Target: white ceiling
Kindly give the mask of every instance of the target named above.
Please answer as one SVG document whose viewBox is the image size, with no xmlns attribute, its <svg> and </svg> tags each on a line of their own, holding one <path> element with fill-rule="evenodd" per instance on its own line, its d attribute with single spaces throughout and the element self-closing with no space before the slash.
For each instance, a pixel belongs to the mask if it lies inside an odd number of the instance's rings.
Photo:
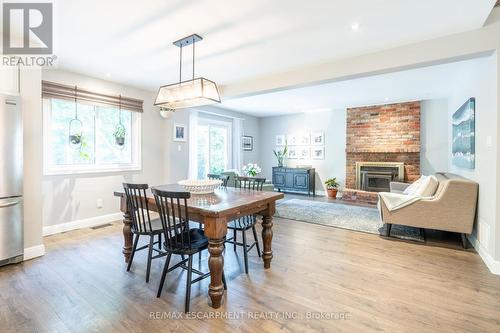
<svg viewBox="0 0 500 333">
<path fill-rule="evenodd" d="M 178 49 L 172 45 L 173 41 L 193 33 L 201 34 L 205 39 L 197 46 L 197 73 L 224 85 L 261 75 L 286 70 L 321 61 L 352 56 L 481 27 L 492 9 L 494 0 L 316 0 L 152 0 L 135 1 L 129 0 L 54 0 L 55 50 L 61 68 L 148 89 L 156 89 L 159 85 L 176 81 L 178 77 Z M 188 50 L 185 65 L 190 64 L 191 56 Z M 354 23 L 360 26 L 355 32 L 351 28 Z"/>
<path fill-rule="evenodd" d="M 417 100 L 447 98 L 454 92 L 454 83 L 459 80 L 467 80 L 467 73 L 474 72 L 476 67 L 485 58 L 476 59 L 403 71 L 338 82 L 293 89 L 223 101 L 220 107 L 259 117 L 276 116 L 297 113 L 344 109 L 351 107 Z"/>
</svg>

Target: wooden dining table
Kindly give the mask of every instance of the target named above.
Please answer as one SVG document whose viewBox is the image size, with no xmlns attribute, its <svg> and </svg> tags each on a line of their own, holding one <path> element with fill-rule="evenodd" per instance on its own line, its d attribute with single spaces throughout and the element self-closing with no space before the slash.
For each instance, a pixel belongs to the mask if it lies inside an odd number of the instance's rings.
<svg viewBox="0 0 500 333">
<path fill-rule="evenodd" d="M 204 224 L 204 231 L 208 241 L 208 250 L 209 254 L 208 263 L 211 277 L 208 294 L 213 308 L 219 308 L 222 302 L 224 291 L 222 280 L 222 275 L 224 263 L 223 251 L 224 247 L 224 240 L 227 233 L 227 224 L 234 219 L 247 215 L 256 214 L 262 216 L 262 231 L 263 247 L 262 258 L 265 269 L 270 269 L 272 257 L 273 259 L 272 242 L 273 233 L 272 228 L 276 205 L 276 201 L 284 197 L 284 193 L 240 189 L 228 187 L 215 190 L 212 194 L 194 195 L 187 201 L 189 218 L 192 221 Z M 132 222 L 125 195 L 123 189 L 113 193 L 120 198 L 120 209 L 123 213 L 123 232 L 124 240 L 123 253 L 126 264 L 130 259 L 133 244 L 131 228 Z M 160 185 L 153 188 L 170 191 L 185 191 L 183 187 L 176 185 Z M 156 205 L 153 194 L 148 190 L 147 197 L 149 209 L 153 211 L 157 211 Z"/>
</svg>

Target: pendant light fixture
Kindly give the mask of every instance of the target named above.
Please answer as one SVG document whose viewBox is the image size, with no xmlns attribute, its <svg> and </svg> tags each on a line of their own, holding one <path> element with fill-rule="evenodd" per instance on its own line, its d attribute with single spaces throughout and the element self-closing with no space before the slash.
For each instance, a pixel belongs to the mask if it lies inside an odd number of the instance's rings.
<svg viewBox="0 0 500 333">
<path fill-rule="evenodd" d="M 205 105 L 221 102 L 219 92 L 216 83 L 212 81 L 202 77 L 195 78 L 195 43 L 201 41 L 202 37 L 196 34 L 194 34 L 174 42 L 173 44 L 180 48 L 179 79 L 178 83 L 171 84 L 160 87 L 156 101 L 154 106 L 160 106 L 163 110 L 168 109 L 172 110 Z M 182 55 L 183 47 L 192 45 L 193 60 L 192 67 L 192 80 L 182 81 Z"/>
</svg>

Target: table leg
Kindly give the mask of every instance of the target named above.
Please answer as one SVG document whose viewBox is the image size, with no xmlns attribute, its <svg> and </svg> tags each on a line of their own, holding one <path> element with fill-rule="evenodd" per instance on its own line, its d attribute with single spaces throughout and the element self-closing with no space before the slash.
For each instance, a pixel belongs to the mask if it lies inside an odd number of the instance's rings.
<svg viewBox="0 0 500 333">
<path fill-rule="evenodd" d="M 267 269 L 271 267 L 271 261 L 273 257 L 272 246 L 272 240 L 273 234 L 272 227 L 273 225 L 272 216 L 263 216 L 262 221 L 262 227 L 263 251 L 262 256 L 264 263 L 264 268 Z"/>
<path fill-rule="evenodd" d="M 275 213 L 276 206 L 274 201 L 268 205 L 266 210 L 260 213 L 262 216 L 262 225 L 263 229 L 262 231 L 263 247 L 263 251 L 262 256 L 264 263 L 264 268 L 267 269 L 271 267 L 271 261 L 273 257 L 272 244 L 273 233 L 272 229 L 273 223 L 273 218 L 272 218 Z"/>
<path fill-rule="evenodd" d="M 222 275 L 224 263 L 224 258 L 222 254 L 223 250 L 224 240 L 222 239 L 209 239 L 208 252 L 209 250 L 210 256 L 208 262 L 211 277 L 211 281 L 209 287 L 209 296 L 211 300 L 213 309 L 214 308 L 218 309 L 221 305 L 222 298 L 224 294 L 224 291 L 222 279 Z"/>
<path fill-rule="evenodd" d="M 133 242 L 133 236 L 131 230 L 132 223 L 131 216 L 126 203 L 126 199 L 122 197 L 121 202 L 121 210 L 123 213 L 123 232 L 124 240 L 123 253 L 126 263 L 128 263 L 132 252 Z"/>
<path fill-rule="evenodd" d="M 216 309 L 220 307 L 222 303 L 224 292 L 222 277 L 223 273 L 224 261 L 223 253 L 224 247 L 224 238 L 227 233 L 227 219 L 223 218 L 205 218 L 204 223 L 205 228 L 204 231 L 209 241 L 208 250 L 210 255 L 208 261 L 211 279 L 208 293 L 211 300 L 211 306 Z"/>
</svg>

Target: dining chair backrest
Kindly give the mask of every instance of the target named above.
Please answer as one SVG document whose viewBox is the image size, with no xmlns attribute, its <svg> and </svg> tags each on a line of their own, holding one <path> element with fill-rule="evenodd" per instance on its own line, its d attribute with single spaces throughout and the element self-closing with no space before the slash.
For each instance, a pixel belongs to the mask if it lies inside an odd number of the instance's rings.
<svg viewBox="0 0 500 333">
<path fill-rule="evenodd" d="M 230 177 L 229 175 L 209 174 L 207 174 L 208 179 L 213 179 L 222 180 L 222 185 L 223 187 L 227 187 L 228 182 Z"/>
<path fill-rule="evenodd" d="M 123 183 L 124 190 L 126 195 L 127 205 L 130 215 L 132 222 L 132 231 L 140 233 L 148 233 L 152 232 L 151 218 L 150 215 L 146 192 L 148 188 L 148 184 L 139 184 Z"/>
<path fill-rule="evenodd" d="M 189 218 L 187 201 L 191 196 L 189 192 L 164 191 L 158 189 L 152 188 L 158 212 L 159 213 L 165 237 L 165 241 L 167 248 L 176 249 L 187 249 L 191 248 L 191 242 L 189 230 Z"/>
<path fill-rule="evenodd" d="M 235 178 L 235 182 L 236 188 L 256 190 L 262 191 L 266 178 L 245 177 L 243 177 L 239 176 Z"/>
</svg>

